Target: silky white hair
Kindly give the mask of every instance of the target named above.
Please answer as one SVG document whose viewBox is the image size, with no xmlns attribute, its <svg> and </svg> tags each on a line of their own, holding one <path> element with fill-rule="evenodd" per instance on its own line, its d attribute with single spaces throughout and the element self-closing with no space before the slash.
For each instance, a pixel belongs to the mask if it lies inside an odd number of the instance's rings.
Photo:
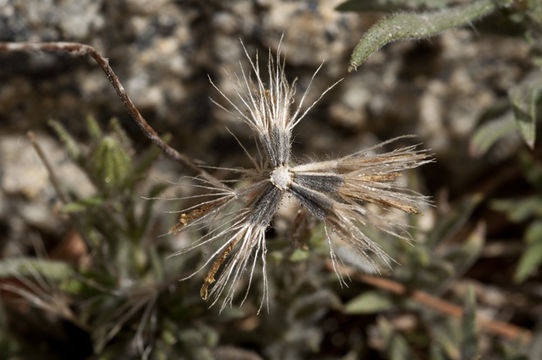
<svg viewBox="0 0 542 360">
<path fill-rule="evenodd" d="M 180 211 L 179 222 L 169 233 L 192 228 L 208 228 L 207 232 L 195 242 L 175 255 L 215 242 L 221 243 L 199 269 L 190 274 L 188 279 L 209 266 L 201 291 L 202 299 L 213 298 L 212 305 L 223 299 L 220 309 L 232 304 L 238 290 L 239 280 L 248 272 L 248 283 L 242 303 L 246 298 L 252 283 L 257 263 L 262 264 L 262 299 L 259 310 L 268 302 L 268 281 L 266 273 L 266 245 L 265 234 L 284 196 L 289 193 L 313 216 L 323 222 L 332 262 L 342 285 L 343 280 L 337 266 L 342 257 L 335 250 L 336 244 L 346 244 L 370 272 L 376 272 L 382 265 L 389 266 L 391 259 L 383 249 L 363 232 L 365 227 L 372 227 L 404 239 L 395 222 L 370 210 L 367 204 L 375 204 L 382 207 L 398 209 L 408 213 L 417 213 L 428 202 L 428 198 L 401 186 L 395 180 L 405 171 L 433 161 L 427 150 L 419 150 L 417 145 L 404 146 L 390 152 L 383 152 L 384 147 L 409 136 L 399 137 L 347 156 L 332 160 L 295 165 L 291 160 L 292 131 L 322 97 L 341 80 L 332 85 L 304 110 L 303 105 L 309 89 L 322 64 L 314 73 L 298 104 L 294 107 L 296 82 L 288 82 L 284 73 L 285 61 L 281 56 L 280 43 L 275 57 L 269 52 L 265 80 L 262 76 L 258 56 L 253 60 L 243 46 L 250 67 L 248 71 L 240 64 L 240 74 L 235 75 L 236 89 L 234 97 L 229 97 L 210 79 L 211 83 L 225 101 L 226 107 L 213 100 L 217 105 L 243 121 L 256 134 L 258 154 L 251 154 L 241 145 L 255 168 L 249 169 L 229 169 L 241 173 L 243 180 L 237 188 L 221 187 L 197 176 L 198 187 L 209 190 L 198 204 Z"/>
</svg>

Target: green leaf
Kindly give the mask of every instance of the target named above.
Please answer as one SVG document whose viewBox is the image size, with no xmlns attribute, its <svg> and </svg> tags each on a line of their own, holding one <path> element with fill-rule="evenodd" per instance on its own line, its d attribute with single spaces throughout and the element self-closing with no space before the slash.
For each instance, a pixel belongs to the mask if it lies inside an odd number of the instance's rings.
<svg viewBox="0 0 542 360">
<path fill-rule="evenodd" d="M 157 196 L 166 189 L 168 188 L 169 184 L 155 184 L 151 189 L 148 196 L 150 199 L 146 201 L 144 205 L 144 209 L 139 219 L 140 235 L 143 235 L 152 216 L 152 212 L 153 206 L 155 202 L 152 198 Z"/>
<path fill-rule="evenodd" d="M 460 359 L 460 352 L 461 332 L 458 325 L 459 325 L 455 319 L 447 319 L 444 321 L 434 321 L 431 325 L 431 332 L 434 343 L 438 344 L 439 352 L 446 360 L 456 359 Z"/>
<path fill-rule="evenodd" d="M 100 140 L 102 138 L 103 134 L 101 129 L 98 123 L 95 118 L 91 115 L 88 115 L 86 119 L 87 127 L 88 131 L 91 136 L 96 142 Z"/>
<path fill-rule="evenodd" d="M 132 148 L 132 144 L 131 140 L 125 131 L 120 124 L 118 118 L 111 118 L 110 122 L 110 126 L 113 131 L 118 137 L 121 143 L 125 148 L 130 149 Z"/>
<path fill-rule="evenodd" d="M 527 151 L 522 151 L 519 158 L 521 165 L 522 171 L 526 180 L 538 190 L 538 192 L 542 193 L 542 162 L 539 162 L 534 155 Z"/>
<path fill-rule="evenodd" d="M 61 212 L 66 213 L 76 213 L 85 211 L 87 207 L 83 204 L 79 202 L 71 202 L 65 205 L 61 208 Z"/>
<path fill-rule="evenodd" d="M 430 359 L 433 360 L 446 360 L 448 359 L 443 349 L 439 346 L 438 342 L 434 341 L 433 340 L 430 344 Z"/>
<path fill-rule="evenodd" d="M 388 294 L 382 292 L 376 291 L 367 291 L 362 294 L 349 301 L 345 306 L 344 311 L 347 314 L 361 314 L 376 313 L 384 311 L 391 309 L 394 305 Z"/>
<path fill-rule="evenodd" d="M 529 244 L 533 244 L 536 242 L 541 242 L 542 240 L 542 221 L 540 220 L 536 220 L 531 223 L 526 230 L 524 235 L 525 241 Z"/>
<path fill-rule="evenodd" d="M 407 360 L 414 359 L 413 355 L 410 350 L 407 342 L 403 336 L 399 333 L 395 331 L 393 325 L 385 319 L 381 317 L 382 318 L 378 318 L 378 328 L 379 334 L 385 344 L 385 350 L 387 354 L 387 358 L 394 360 Z"/>
<path fill-rule="evenodd" d="M 535 272 L 542 262 L 542 240 L 540 237 L 537 242 L 531 243 L 526 249 L 521 257 L 517 268 L 514 276 L 514 280 L 518 283 L 523 282 L 524 280 Z"/>
<path fill-rule="evenodd" d="M 432 249 L 436 247 L 447 239 L 461 229 L 479 203 L 483 200 L 483 196 L 480 194 L 474 194 L 465 197 L 457 204 L 452 208 L 452 210 L 442 216 L 440 216 L 438 221 L 429 234 L 426 241 L 427 246 Z"/>
<path fill-rule="evenodd" d="M 310 252 L 308 251 L 303 250 L 299 249 L 296 249 L 291 255 L 289 258 L 289 260 L 293 262 L 297 262 L 305 260 L 310 256 Z"/>
<path fill-rule="evenodd" d="M 409 360 L 413 358 L 408 346 L 408 344 L 404 337 L 399 334 L 395 334 L 392 338 L 389 344 L 388 348 L 388 352 L 391 360 Z"/>
<path fill-rule="evenodd" d="M 81 155 L 81 150 L 74 139 L 60 123 L 54 120 L 49 120 L 48 124 L 53 130 L 63 143 L 67 151 L 69 156 L 76 162 L 80 159 Z"/>
<path fill-rule="evenodd" d="M 453 265 L 455 270 L 454 273 L 455 276 L 460 276 L 471 267 L 474 262 L 478 259 L 483 248 L 485 241 L 486 226 L 484 222 L 479 222 L 473 231 L 469 234 L 464 243 L 459 246 L 451 248 L 444 256 L 444 260 L 450 261 Z"/>
<path fill-rule="evenodd" d="M 533 196 L 523 199 L 504 199 L 494 200 L 490 202 L 490 206 L 493 210 L 506 212 L 509 219 L 513 222 L 522 222 L 533 216 L 542 217 L 542 197 L 538 196 Z"/>
<path fill-rule="evenodd" d="M 25 257 L 6 259 L 0 261 L 0 278 L 4 278 L 22 276 L 33 276 L 37 273 L 49 279 L 58 280 L 68 279 L 74 276 L 73 268 L 68 264 L 63 262 L 57 261 Z"/>
<path fill-rule="evenodd" d="M 341 11 L 391 11 L 422 8 L 427 9 L 437 9 L 442 8 L 449 4 L 450 0 L 350 0 L 342 3 L 336 7 L 336 10 Z"/>
<path fill-rule="evenodd" d="M 139 159 L 135 165 L 129 177 L 130 183 L 134 183 L 145 178 L 150 168 L 156 160 L 162 151 L 155 146 L 150 146 Z M 169 136 L 165 136 L 162 140 L 166 143 L 169 139 Z"/>
<path fill-rule="evenodd" d="M 466 360 L 474 360 L 479 359 L 480 353 L 478 345 L 478 336 L 476 324 L 476 310 L 475 295 L 472 286 L 469 286 L 465 297 L 464 309 L 461 321 L 461 359 Z"/>
<path fill-rule="evenodd" d="M 542 24 L 542 3 L 538 0 L 527 0 L 527 1 L 523 3 L 526 3 L 527 11 L 528 16 L 535 22 L 539 24 Z"/>
<path fill-rule="evenodd" d="M 66 213 L 75 213 L 85 211 L 90 207 L 98 206 L 104 203 L 105 199 L 99 196 L 92 196 L 87 198 L 72 202 L 67 204 L 61 208 L 61 212 Z"/>
<path fill-rule="evenodd" d="M 542 71 L 537 70 L 528 74 L 523 82 L 509 91 L 509 98 L 512 104 L 517 126 L 523 138 L 528 146 L 533 150 L 536 138 L 536 122 L 542 120 Z"/>
<path fill-rule="evenodd" d="M 106 135 L 99 143 L 94 150 L 91 156 L 90 163 L 92 175 L 104 189 L 116 189 L 122 187 L 127 179 L 131 168 L 131 160 L 129 156 L 118 141 L 112 137 Z"/>
<path fill-rule="evenodd" d="M 510 111 L 497 118 L 483 124 L 477 128 L 470 140 L 469 151 L 472 157 L 479 157 L 485 154 L 491 147 L 494 143 L 511 133 L 516 131 L 517 129 L 513 113 Z"/>
<path fill-rule="evenodd" d="M 435 35 L 444 30 L 464 25 L 468 25 L 474 20 L 493 11 L 496 7 L 497 2 L 504 3 L 504 0 L 497 1 L 491 0 L 480 0 L 470 4 L 433 12 L 428 12 L 419 14 L 413 13 L 399 13 L 386 18 L 380 21 L 369 29 L 364 35 L 354 50 L 351 57 L 349 71 L 355 70 L 359 66 L 373 53 L 389 42 L 404 39 L 418 39 L 427 38 Z"/>
</svg>

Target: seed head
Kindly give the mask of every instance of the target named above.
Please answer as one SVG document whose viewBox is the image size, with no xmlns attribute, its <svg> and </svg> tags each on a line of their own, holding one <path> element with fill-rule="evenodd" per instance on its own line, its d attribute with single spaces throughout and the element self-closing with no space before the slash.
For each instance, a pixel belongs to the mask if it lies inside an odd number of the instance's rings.
<svg viewBox="0 0 542 360">
<path fill-rule="evenodd" d="M 282 165 L 272 170 L 270 176 L 270 180 L 272 184 L 280 190 L 284 191 L 288 189 L 292 183 L 293 175 L 290 170 L 287 166 Z"/>
<path fill-rule="evenodd" d="M 237 84 L 235 97 L 230 98 L 210 79 L 211 83 L 227 104 L 227 108 L 215 102 L 220 107 L 239 118 L 254 131 L 257 141 L 258 155 L 251 154 L 241 145 L 253 164 L 253 169 L 230 169 L 242 174 L 239 187 L 218 186 L 198 177 L 199 187 L 209 190 L 200 203 L 181 212 L 179 223 L 169 232 L 175 232 L 188 228 L 207 228 L 207 232 L 193 244 L 177 253 L 182 253 L 213 242 L 219 242 L 218 248 L 199 269 L 186 278 L 191 277 L 203 269 L 208 268 L 201 291 L 202 299 L 213 298 L 213 304 L 223 297 L 221 309 L 232 302 L 237 292 L 239 279 L 247 273 L 248 281 L 244 301 L 250 288 L 257 262 L 262 268 L 262 282 L 263 294 L 260 309 L 267 303 L 266 247 L 265 234 L 284 196 L 292 196 L 313 216 L 323 222 L 332 262 L 335 267 L 340 258 L 335 251 L 335 246 L 340 243 L 346 244 L 371 271 L 377 272 L 382 264 L 389 265 L 391 260 L 381 247 L 364 233 L 364 228 L 372 227 L 401 238 L 397 223 L 371 210 L 370 203 L 388 209 L 397 209 L 409 213 L 419 213 L 427 198 L 398 184 L 396 180 L 405 171 L 433 161 L 427 151 L 418 149 L 416 145 L 402 147 L 386 153 L 382 149 L 400 138 L 393 139 L 372 147 L 338 159 L 296 165 L 291 159 L 292 130 L 308 112 L 337 82 L 324 91 L 316 101 L 302 111 L 307 92 L 320 67 L 316 70 L 298 104 L 294 106 L 296 82 L 288 83 L 284 73 L 284 60 L 280 57 L 280 45 L 275 58 L 269 52 L 265 80 L 260 71 L 258 56 L 253 61 L 243 46 L 250 66 L 249 72 L 241 65 L 239 74 L 235 76 Z M 340 273 L 336 271 L 342 284 Z"/>
</svg>

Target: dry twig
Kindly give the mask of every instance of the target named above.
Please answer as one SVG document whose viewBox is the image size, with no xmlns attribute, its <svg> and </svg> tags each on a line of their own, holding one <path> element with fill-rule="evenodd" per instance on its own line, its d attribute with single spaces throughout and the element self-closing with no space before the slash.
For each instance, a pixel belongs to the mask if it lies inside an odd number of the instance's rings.
<svg viewBox="0 0 542 360">
<path fill-rule="evenodd" d="M 42 52 L 67 52 L 76 56 L 89 56 L 99 65 L 106 75 L 109 81 L 122 101 L 131 117 L 148 139 L 159 148 L 168 156 L 197 173 L 212 183 L 223 188 L 226 186 L 213 176 L 195 164 L 193 160 L 185 154 L 179 152 L 163 141 L 152 127 L 148 124 L 127 94 L 126 90 L 109 64 L 109 60 L 101 55 L 94 47 L 85 44 L 68 42 L 33 43 L 27 42 L 14 43 L 0 42 L 0 53 L 7 53 L 27 51 Z"/>
<path fill-rule="evenodd" d="M 417 290 L 409 290 L 404 285 L 389 279 L 376 276 L 358 273 L 346 266 L 343 266 L 338 269 L 343 274 L 362 282 L 393 293 L 406 296 L 415 301 L 447 315 L 457 318 L 461 318 L 463 314 L 463 309 L 459 306 L 431 295 L 425 292 Z M 519 340 L 525 343 L 529 343 L 532 338 L 532 334 L 529 330 L 507 323 L 495 320 L 491 320 L 483 316 L 477 315 L 477 322 L 481 329 L 489 333 L 507 338 L 513 340 Z M 327 264 L 328 269 L 333 270 L 332 263 Z"/>
<path fill-rule="evenodd" d="M 38 156 L 46 168 L 51 182 L 59 197 L 61 201 L 65 204 L 69 203 L 69 199 L 63 190 L 53 169 L 37 139 L 36 135 L 32 131 L 28 131 L 27 135 L 32 145 Z"/>
</svg>

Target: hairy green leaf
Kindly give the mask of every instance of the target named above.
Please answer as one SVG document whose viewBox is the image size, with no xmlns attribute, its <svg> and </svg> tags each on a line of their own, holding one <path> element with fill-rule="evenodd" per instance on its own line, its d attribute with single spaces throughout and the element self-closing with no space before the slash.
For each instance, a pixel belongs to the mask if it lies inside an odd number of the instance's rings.
<svg viewBox="0 0 542 360">
<path fill-rule="evenodd" d="M 428 235 L 426 242 L 426 245 L 431 249 L 436 247 L 459 230 L 463 226 L 479 203 L 483 200 L 483 196 L 480 194 L 472 194 L 464 198 L 446 214 L 443 215 Z"/>
<path fill-rule="evenodd" d="M 539 24 L 542 24 L 542 3 L 538 0 L 527 0 L 525 3 L 528 16 L 534 21 Z"/>
<path fill-rule="evenodd" d="M 529 241 L 528 245 L 521 257 L 518 266 L 514 275 L 514 280 L 519 283 L 524 281 L 528 277 L 533 274 L 542 263 L 542 237 L 539 236 L 542 232 L 542 226 L 540 222 L 531 225 L 527 232 L 527 236 L 532 237 L 536 234 L 536 238 Z"/>
<path fill-rule="evenodd" d="M 388 294 L 378 291 L 367 291 L 362 294 L 349 301 L 345 306 L 344 312 L 348 314 L 362 314 L 382 312 L 383 311 L 388 310 L 393 307 L 393 303 Z"/>
<path fill-rule="evenodd" d="M 385 344 L 385 349 L 387 357 L 392 360 L 406 360 L 415 358 L 411 352 L 405 339 L 400 333 L 396 332 L 392 324 L 381 316 L 378 320 L 378 328 L 379 334 Z"/>
<path fill-rule="evenodd" d="M 430 359 L 433 360 L 447 360 L 447 358 L 445 353 L 441 346 L 436 342 L 431 342 L 430 347 Z"/>
<path fill-rule="evenodd" d="M 162 151 L 155 146 L 150 146 L 139 158 L 135 165 L 134 164 L 133 169 L 129 177 L 129 181 L 130 185 L 135 183 L 143 179 L 147 176 L 149 170 L 156 160 Z M 166 136 L 162 139 L 166 142 L 169 140 L 170 136 Z"/>
<path fill-rule="evenodd" d="M 538 242 L 527 247 L 521 258 L 515 273 L 514 277 L 515 281 L 519 283 L 523 281 L 533 273 L 539 267 L 542 262 L 542 243 Z"/>
<path fill-rule="evenodd" d="M 123 146 L 128 149 L 131 149 L 132 145 L 131 139 L 129 137 L 125 131 L 121 126 L 119 121 L 118 118 L 111 118 L 110 122 L 110 126 L 114 133 L 116 134 L 120 141 Z"/>
<path fill-rule="evenodd" d="M 536 189 L 538 193 L 542 193 L 542 163 L 536 159 L 535 155 L 523 150 L 519 155 L 519 158 L 523 174 L 526 180 Z"/>
<path fill-rule="evenodd" d="M 125 181 L 128 177 L 131 167 L 131 159 L 118 141 L 112 137 L 106 136 L 101 140 L 92 153 L 90 161 L 93 177 L 106 189 L 113 189 L 118 188 L 124 185 Z"/>
<path fill-rule="evenodd" d="M 476 326 L 476 307 L 474 289 L 469 285 L 465 298 L 464 307 L 461 323 L 461 359 L 470 360 L 474 360 L 479 359 L 480 354 L 478 344 L 478 336 Z"/>
<path fill-rule="evenodd" d="M 106 200 L 99 196 L 92 196 L 90 197 L 71 202 L 63 206 L 60 210 L 64 213 L 74 213 L 81 212 L 86 210 L 90 207 L 93 207 L 101 204 Z"/>
<path fill-rule="evenodd" d="M 537 196 L 533 196 L 522 199 L 504 199 L 494 200 L 490 202 L 490 207 L 495 210 L 498 211 L 506 212 L 509 219 L 513 222 L 519 222 L 524 221 L 533 216 L 542 217 L 542 197 Z"/>
<path fill-rule="evenodd" d="M 53 130 L 57 135 L 65 146 L 69 156 L 76 162 L 80 160 L 81 154 L 81 150 L 76 141 L 58 121 L 54 120 L 49 120 L 48 124 Z"/>
<path fill-rule="evenodd" d="M 420 8 L 429 9 L 437 9 L 442 8 L 449 4 L 451 0 L 348 0 L 337 6 L 336 10 L 343 11 L 391 11 L 409 9 L 416 9 Z"/>
<path fill-rule="evenodd" d="M 524 236 L 525 241 L 529 244 L 533 244 L 536 242 L 541 242 L 542 240 L 542 220 L 536 220 L 531 223 L 526 230 Z"/>
<path fill-rule="evenodd" d="M 528 146 L 533 150 L 536 138 L 536 123 L 542 120 L 542 71 L 538 70 L 527 75 L 525 80 L 520 84 L 509 91 L 509 97 L 512 104 L 517 126 L 523 138 Z"/>
<path fill-rule="evenodd" d="M 498 3 L 504 3 L 505 0 L 496 1 L 494 0 L 480 0 L 470 4 L 437 11 L 418 14 L 414 13 L 399 13 L 386 18 L 380 21 L 369 29 L 364 35 L 354 50 L 351 57 L 349 71 L 355 70 L 373 53 L 389 42 L 404 39 L 418 39 L 427 38 L 435 35 L 440 32 L 451 28 L 470 24 L 473 20 L 490 13 L 495 9 Z"/>
<path fill-rule="evenodd" d="M 513 113 L 510 111 L 493 120 L 487 122 L 480 126 L 474 133 L 470 140 L 469 151 L 472 157 L 479 157 L 485 154 L 491 147 L 494 144 L 499 140 L 511 133 L 516 131 L 516 124 L 514 118 Z"/>
<path fill-rule="evenodd" d="M 103 134 L 101 129 L 97 121 L 92 115 L 88 115 L 86 119 L 87 129 L 89 133 L 94 140 L 96 142 L 100 140 L 102 138 Z"/>
<path fill-rule="evenodd" d="M 464 243 L 459 246 L 451 248 L 444 256 L 444 259 L 451 262 L 454 267 L 454 276 L 460 276 L 471 267 L 473 263 L 477 260 L 482 250 L 485 240 L 486 227 L 484 222 L 480 222 L 470 234 L 469 234 Z"/>
<path fill-rule="evenodd" d="M 308 251 L 303 250 L 299 249 L 296 249 L 291 255 L 289 259 L 290 261 L 295 262 L 306 260 L 310 255 L 310 252 Z"/>
<path fill-rule="evenodd" d="M 68 279 L 74 276 L 74 272 L 72 268 L 69 264 L 59 261 L 40 259 L 34 258 L 23 257 L 19 258 L 15 258 L 5 259 L 0 261 L 0 278 L 24 276 L 33 276 L 37 273 L 46 278 L 57 280 Z"/>
</svg>

